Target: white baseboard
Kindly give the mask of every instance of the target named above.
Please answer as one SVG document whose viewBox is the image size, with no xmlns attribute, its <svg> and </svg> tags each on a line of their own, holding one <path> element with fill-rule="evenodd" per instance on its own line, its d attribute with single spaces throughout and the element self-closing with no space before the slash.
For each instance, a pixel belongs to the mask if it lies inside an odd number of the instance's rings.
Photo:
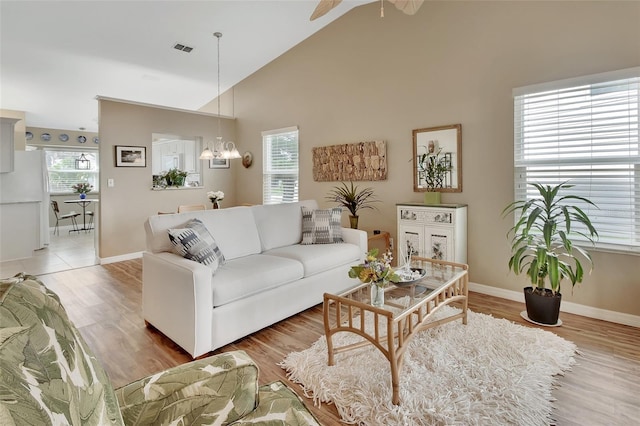
<svg viewBox="0 0 640 426">
<path fill-rule="evenodd" d="M 142 256 L 142 252 L 132 252 L 134 253 L 129 253 L 122 255 L 103 258 L 99 258 L 98 261 L 99 264 L 106 264 L 135 259 L 143 257 Z"/>
<path fill-rule="evenodd" d="M 570 302 L 562 301 L 561 306 L 561 312 L 565 312 L 579 315 L 591 318 L 622 324 L 636 327 L 640 327 L 640 316 L 617 312 L 588 306 Z M 522 291 L 518 292 L 471 282 L 469 284 L 469 290 L 472 291 L 509 300 L 524 303 L 524 295 Z"/>
</svg>

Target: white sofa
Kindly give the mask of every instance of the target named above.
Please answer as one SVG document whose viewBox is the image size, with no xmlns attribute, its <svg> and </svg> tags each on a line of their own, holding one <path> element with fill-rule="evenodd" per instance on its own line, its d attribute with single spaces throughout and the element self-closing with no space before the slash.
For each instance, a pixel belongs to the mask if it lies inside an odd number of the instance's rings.
<svg viewBox="0 0 640 426">
<path fill-rule="evenodd" d="M 315 199 L 293 203 L 270 205 L 259 205 L 151 216 L 145 223 L 147 249 L 143 254 L 143 312 L 145 320 L 166 335 L 195 358 L 322 302 L 324 292 L 340 292 L 359 284 L 348 276 L 349 267 L 363 260 L 367 247 L 366 231 L 341 228 L 343 243 L 302 245 L 302 205 L 311 209 L 318 209 Z M 192 218 L 199 218 L 213 237 L 226 260 L 214 273 L 209 267 L 176 254 L 168 236 L 168 230 L 179 228 Z"/>
</svg>

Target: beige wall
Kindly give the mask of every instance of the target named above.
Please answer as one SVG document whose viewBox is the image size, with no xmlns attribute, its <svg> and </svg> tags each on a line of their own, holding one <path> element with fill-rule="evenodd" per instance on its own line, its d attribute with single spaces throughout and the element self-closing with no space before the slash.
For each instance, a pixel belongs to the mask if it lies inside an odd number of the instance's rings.
<svg viewBox="0 0 640 426">
<path fill-rule="evenodd" d="M 640 2 L 483 2 L 425 2 L 416 16 L 407 16 L 389 8 L 384 19 L 379 19 L 379 4 L 370 4 L 353 10 L 237 85 L 234 92 L 237 139 L 242 151 L 249 150 L 254 153 L 254 167 L 235 172 L 237 203 L 261 203 L 261 131 L 296 125 L 300 127 L 300 198 L 317 198 L 322 206 L 330 206 L 323 198 L 333 184 L 312 181 L 311 148 L 317 146 L 382 139 L 387 141 L 389 174 L 386 182 L 359 182 L 372 188 L 383 202 L 378 211 L 363 211 L 360 220 L 360 228 L 396 231 L 395 203 L 408 201 L 421 202 L 422 194 L 412 192 L 411 157 L 411 129 L 461 123 L 463 139 L 463 193 L 442 195 L 443 202 L 469 204 L 468 260 L 472 282 L 518 291 L 527 281 L 508 273 L 509 248 L 505 235 L 511 222 L 500 218 L 501 209 L 513 199 L 513 88 L 541 82 L 632 67 L 640 65 Z M 563 292 L 566 301 L 640 316 L 639 256 L 598 252 L 594 254 L 596 269 L 573 294 L 567 286 Z"/>
<path fill-rule="evenodd" d="M 145 235 L 143 225 L 146 218 L 160 211 L 167 212 L 175 211 L 180 204 L 204 204 L 210 209 L 210 203 L 206 196 L 206 191 L 221 190 L 226 194 L 223 206 L 234 205 L 237 194 L 235 190 L 233 176 L 235 169 L 242 168 L 238 160 L 232 161 L 230 169 L 209 169 L 207 161 L 202 164 L 204 188 L 152 191 L 151 142 L 153 132 L 183 136 L 202 136 L 205 142 L 214 140 L 217 135 L 217 118 L 207 114 L 193 113 L 102 99 L 99 102 L 100 144 L 100 174 L 101 200 L 99 208 L 99 242 L 98 257 L 103 258 L 124 256 L 145 250 Z M 146 147 L 147 166 L 142 168 L 115 167 L 115 145 Z M 221 122 L 222 136 L 227 140 L 234 138 L 234 120 L 223 118 Z M 114 179 L 115 187 L 108 188 L 108 179 Z"/>
</svg>

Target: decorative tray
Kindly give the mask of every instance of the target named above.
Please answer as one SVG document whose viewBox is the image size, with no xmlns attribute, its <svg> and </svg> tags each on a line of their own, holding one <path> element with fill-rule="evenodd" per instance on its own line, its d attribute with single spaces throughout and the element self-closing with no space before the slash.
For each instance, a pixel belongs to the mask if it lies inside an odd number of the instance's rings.
<svg viewBox="0 0 640 426">
<path fill-rule="evenodd" d="M 426 274 L 426 270 L 421 268 L 410 268 L 411 274 L 408 274 L 407 270 L 402 268 L 395 271 L 396 275 L 400 277 L 401 281 L 393 283 L 398 286 L 412 285 L 418 282 L 424 278 Z"/>
</svg>

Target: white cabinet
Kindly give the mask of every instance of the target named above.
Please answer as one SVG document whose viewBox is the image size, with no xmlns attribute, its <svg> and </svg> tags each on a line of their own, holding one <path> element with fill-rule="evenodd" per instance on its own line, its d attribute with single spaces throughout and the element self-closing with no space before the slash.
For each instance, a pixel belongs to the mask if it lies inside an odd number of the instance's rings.
<svg viewBox="0 0 640 426">
<path fill-rule="evenodd" d="M 0 120 L 0 173 L 9 173 L 14 171 L 14 155 L 15 151 L 14 144 L 14 131 L 16 122 L 20 121 L 20 119 L 2 117 Z"/>
<path fill-rule="evenodd" d="M 454 262 L 461 263 L 466 263 L 467 241 L 467 206 L 446 204 L 438 205 L 426 205 L 414 203 L 402 203 L 397 205 L 398 264 L 402 264 L 408 255 L 412 255 Z"/>
</svg>

